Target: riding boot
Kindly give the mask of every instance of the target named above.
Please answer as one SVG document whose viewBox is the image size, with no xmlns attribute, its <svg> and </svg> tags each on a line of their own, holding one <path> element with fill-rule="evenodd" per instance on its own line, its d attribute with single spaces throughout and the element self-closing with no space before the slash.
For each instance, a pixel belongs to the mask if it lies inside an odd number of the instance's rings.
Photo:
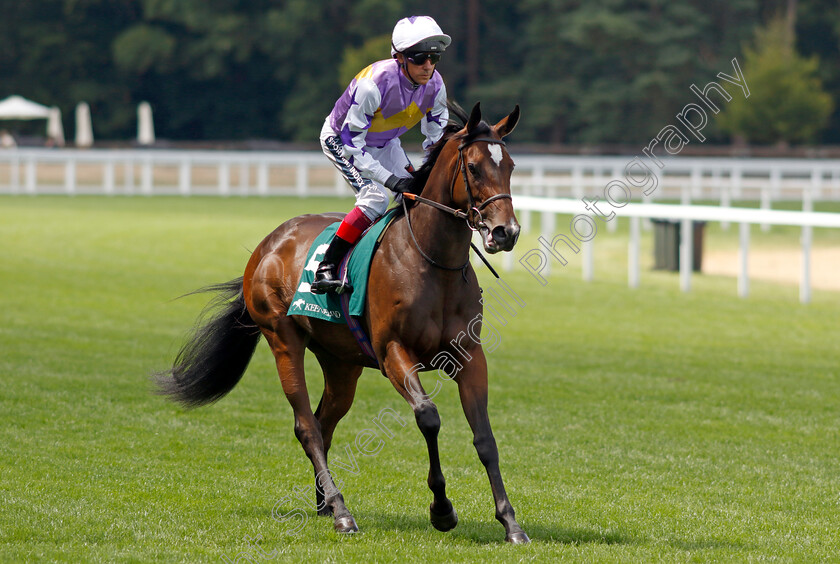
<svg viewBox="0 0 840 564">
<path fill-rule="evenodd" d="M 352 291 L 352 287 L 347 284 L 343 284 L 338 275 L 338 267 L 341 261 L 353 245 L 353 244 L 336 235 L 334 237 L 325 253 L 323 258 L 315 273 L 314 281 L 311 285 L 311 293 L 322 294 L 331 292 L 338 293 L 342 293 L 346 291 Z"/>
<path fill-rule="evenodd" d="M 371 225 L 372 221 L 359 207 L 355 207 L 342 221 L 319 266 L 316 271 L 315 277 L 311 287 L 312 293 L 321 294 L 330 292 L 341 293 L 353 290 L 349 284 L 341 282 L 338 276 L 338 266 L 346 254 L 358 241 L 365 230 Z"/>
</svg>

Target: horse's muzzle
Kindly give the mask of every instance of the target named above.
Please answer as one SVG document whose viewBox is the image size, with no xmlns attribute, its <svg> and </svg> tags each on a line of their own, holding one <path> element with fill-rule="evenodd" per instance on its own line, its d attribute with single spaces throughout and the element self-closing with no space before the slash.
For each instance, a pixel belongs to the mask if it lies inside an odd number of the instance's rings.
<svg viewBox="0 0 840 564">
<path fill-rule="evenodd" d="M 518 239 L 520 232 L 520 225 L 514 221 L 505 225 L 500 225 L 493 227 L 491 231 L 489 228 L 482 233 L 483 237 L 484 247 L 487 252 L 492 254 L 502 251 L 509 251 L 513 249 Z"/>
</svg>

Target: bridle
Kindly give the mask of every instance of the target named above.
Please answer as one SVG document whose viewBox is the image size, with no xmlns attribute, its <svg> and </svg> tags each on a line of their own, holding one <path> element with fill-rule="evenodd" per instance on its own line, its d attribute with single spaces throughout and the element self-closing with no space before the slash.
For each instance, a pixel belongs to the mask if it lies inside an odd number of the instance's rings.
<svg viewBox="0 0 840 564">
<path fill-rule="evenodd" d="M 502 140 L 490 138 L 475 138 L 458 145 L 458 158 L 456 169 L 460 168 L 464 182 L 468 200 L 468 208 L 466 212 L 462 210 L 453 208 L 432 200 L 410 193 L 404 193 L 403 198 L 408 199 L 434 207 L 458 218 L 466 220 L 468 226 L 473 232 L 487 227 L 480 212 L 490 204 L 500 199 L 512 199 L 511 194 L 497 194 L 486 199 L 480 205 L 476 206 L 476 202 L 468 179 L 466 163 L 463 157 L 463 148 L 477 142 L 485 142 L 489 144 L 499 144 L 505 147 L 506 143 Z M 454 192 L 457 175 L 453 175 L 450 190 L 450 199 L 454 200 Z"/>
<path fill-rule="evenodd" d="M 463 265 L 456 267 L 449 267 L 438 263 L 424 252 L 419 245 L 412 228 L 408 211 L 405 201 L 406 199 L 425 204 L 445 212 L 459 219 L 465 220 L 469 229 L 475 232 L 488 228 L 481 213 L 489 204 L 501 199 L 512 199 L 512 195 L 501 193 L 490 197 L 477 205 L 469 181 L 466 164 L 463 154 L 463 148 L 477 142 L 483 142 L 505 146 L 504 140 L 482 137 L 466 140 L 458 146 L 458 160 L 455 168 L 461 171 L 468 199 L 468 208 L 466 212 L 417 195 L 409 192 L 403 193 L 403 199 L 402 203 L 409 231 L 416 248 L 426 261 L 439 268 L 453 271 L 460 270 L 464 272 L 469 263 L 469 257 Z M 457 174 L 453 174 L 450 189 L 450 199 L 454 202 L 454 193 Z M 471 246 L 494 273 L 492 268 L 477 248 L 471 242 Z"/>
</svg>

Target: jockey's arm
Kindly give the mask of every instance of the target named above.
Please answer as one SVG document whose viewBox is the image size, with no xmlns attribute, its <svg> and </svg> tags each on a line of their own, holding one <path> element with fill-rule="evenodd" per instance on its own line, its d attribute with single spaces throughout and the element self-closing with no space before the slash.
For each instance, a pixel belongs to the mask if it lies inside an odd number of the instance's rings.
<svg viewBox="0 0 840 564">
<path fill-rule="evenodd" d="M 425 114 L 420 123 L 421 131 L 424 135 L 425 139 L 422 146 L 427 156 L 429 148 L 441 138 L 449 118 L 449 113 L 447 105 L 447 95 L 445 85 L 441 85 L 440 90 L 435 98 L 433 108 Z"/>
<path fill-rule="evenodd" d="M 342 127 L 341 138 L 344 145 L 345 155 L 364 176 L 383 184 L 388 180 L 392 173 L 384 167 L 365 150 L 365 141 L 371 120 L 381 103 L 381 95 L 377 86 L 373 81 L 364 79 L 358 81 L 354 95 L 355 104 L 350 107 Z"/>
</svg>

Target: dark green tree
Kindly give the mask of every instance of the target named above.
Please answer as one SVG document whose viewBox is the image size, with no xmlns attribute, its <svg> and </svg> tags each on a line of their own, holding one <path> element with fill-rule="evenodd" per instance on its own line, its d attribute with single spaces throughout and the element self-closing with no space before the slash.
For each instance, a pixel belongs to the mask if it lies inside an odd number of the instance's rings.
<svg viewBox="0 0 840 564">
<path fill-rule="evenodd" d="M 21 94 L 48 105 L 57 105 L 62 111 L 68 135 L 73 136 L 72 110 L 79 101 L 90 103 L 93 118 L 94 131 L 97 136 L 110 137 L 123 133 L 128 123 L 133 123 L 130 86 L 118 78 L 110 54 L 110 43 L 119 31 L 139 18 L 139 10 L 135 0 L 48 0 L 26 1 L 3 0 L 0 15 L 0 95 Z"/>
<path fill-rule="evenodd" d="M 111 53 L 125 80 L 133 83 L 134 103 L 147 99 L 153 106 L 158 135 L 162 137 L 197 139 L 239 139 L 247 137 L 278 137 L 279 111 L 274 59 L 268 49 L 277 42 L 269 25 L 273 18 L 269 2 L 242 2 L 233 0 L 142 0 L 142 20 L 125 30 L 112 42 Z"/>
<path fill-rule="evenodd" d="M 710 81 L 736 57 L 743 61 L 742 45 L 762 19 L 780 10 L 797 30 L 796 48 L 808 58 L 816 54 L 820 64 L 812 71 L 835 100 L 840 93 L 840 6 L 833 0 L 587 0 L 299 0 L 0 0 L 0 96 L 20 94 L 62 109 L 69 136 L 73 134 L 72 109 L 81 100 L 91 103 L 96 139 L 129 139 L 134 136 L 136 103 L 147 99 L 153 106 L 158 137 L 176 139 L 232 139 L 263 138 L 314 142 L 323 119 L 350 77 L 370 61 L 389 56 L 386 42 L 398 17 L 431 14 L 454 39 L 439 67 L 451 97 L 468 107 L 479 99 L 488 118 L 499 118 L 520 102 L 524 116 L 514 135 L 518 141 L 573 143 L 645 143 L 692 98 L 687 87 Z M 835 110 L 822 140 L 840 142 L 840 110 Z M 704 132 L 713 142 L 727 139 L 711 124 Z"/>
<path fill-rule="evenodd" d="M 820 58 L 817 73 L 824 87 L 834 101 L 834 111 L 829 119 L 829 123 L 820 136 L 820 142 L 834 144 L 840 143 L 840 106 L 837 102 L 840 98 L 840 4 L 834 0 L 799 0 L 797 5 L 796 20 L 796 50 L 807 58 L 814 56 Z"/>
<path fill-rule="evenodd" d="M 785 18 L 774 18 L 768 25 L 757 30 L 753 46 L 745 49 L 743 71 L 750 88 L 750 97 L 745 99 L 735 98 L 718 117 L 721 127 L 734 135 L 740 135 L 753 143 L 787 143 L 813 141 L 820 130 L 825 126 L 833 108 L 832 99 L 823 89 L 817 74 L 818 62 L 817 57 L 803 58 L 795 52 L 793 35 Z"/>
<path fill-rule="evenodd" d="M 671 121 L 690 95 L 688 88 L 692 82 L 711 78 L 736 55 L 738 34 L 750 28 L 756 17 L 756 1 L 734 0 L 730 2 L 675 2 L 624 0 L 599 0 L 588 2 L 573 0 L 524 0 L 518 3 L 521 58 L 518 71 L 513 75 L 486 82 L 473 91 L 483 96 L 507 98 L 511 93 L 522 101 L 525 110 L 519 135 L 536 141 L 560 143 L 639 142 L 646 140 Z"/>
</svg>

